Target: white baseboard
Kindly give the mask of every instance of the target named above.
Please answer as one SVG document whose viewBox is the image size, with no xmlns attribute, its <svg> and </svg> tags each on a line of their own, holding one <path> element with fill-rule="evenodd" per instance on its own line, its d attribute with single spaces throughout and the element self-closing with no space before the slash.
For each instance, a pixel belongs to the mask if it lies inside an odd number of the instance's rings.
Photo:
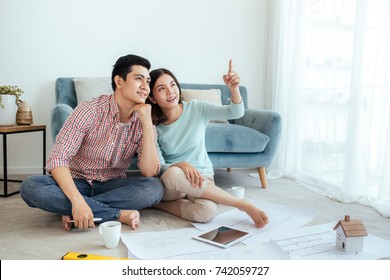
<svg viewBox="0 0 390 280">
<path fill-rule="evenodd" d="M 41 174 L 43 173 L 42 166 L 38 167 L 9 167 L 8 165 L 7 172 L 9 174 Z M 3 166 L 0 166 L 0 174 L 4 175 L 3 174 Z"/>
</svg>

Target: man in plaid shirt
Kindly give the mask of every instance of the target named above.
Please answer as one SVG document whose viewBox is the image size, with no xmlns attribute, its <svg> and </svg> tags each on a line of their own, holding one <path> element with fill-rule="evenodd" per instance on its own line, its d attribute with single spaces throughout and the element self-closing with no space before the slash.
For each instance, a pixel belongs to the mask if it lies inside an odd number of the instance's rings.
<svg viewBox="0 0 390 280">
<path fill-rule="evenodd" d="M 151 106 L 144 103 L 150 92 L 149 60 L 132 54 L 119 58 L 114 66 L 111 80 L 114 93 L 109 95 L 102 95 L 79 104 L 67 119 L 57 136 L 47 163 L 46 169 L 51 175 L 34 175 L 29 177 L 21 184 L 20 191 L 21 196 L 29 206 L 38 208 L 62 215 L 62 226 L 66 231 L 72 228 L 71 218 L 77 228 L 84 229 L 95 226 L 94 217 L 102 218 L 102 222 L 112 220 L 117 220 L 128 225 L 133 229 L 138 228 L 140 216 L 137 210 L 157 204 L 161 200 L 163 193 L 163 185 L 157 177 L 160 170 L 160 165 L 157 151 L 156 130 L 151 119 Z M 138 154 L 137 165 L 143 176 L 135 176 L 127 177 L 125 172 L 136 154 Z"/>
</svg>

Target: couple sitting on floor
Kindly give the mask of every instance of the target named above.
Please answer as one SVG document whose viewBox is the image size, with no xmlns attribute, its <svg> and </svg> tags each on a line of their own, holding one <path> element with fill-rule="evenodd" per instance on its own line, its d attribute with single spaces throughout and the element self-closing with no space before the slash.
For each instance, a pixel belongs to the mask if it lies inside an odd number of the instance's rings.
<svg viewBox="0 0 390 280">
<path fill-rule="evenodd" d="M 227 74 L 223 75 L 224 82 L 231 92 L 231 104 L 222 106 L 203 101 L 193 100 L 189 103 L 181 101 L 181 90 L 180 85 L 173 73 L 166 69 L 161 68 L 149 72 L 150 64 L 147 59 L 134 55 L 126 55 L 118 59 L 114 66 L 111 78 L 113 93 L 109 95 L 102 95 L 79 104 L 68 118 L 57 136 L 47 163 L 46 169 L 51 175 L 36 175 L 28 177 L 20 186 L 20 193 L 27 205 L 62 215 L 62 227 L 66 230 L 70 230 L 72 226 L 71 218 L 76 228 L 84 229 L 95 226 L 94 217 L 100 217 L 102 221 L 117 220 L 136 230 L 140 221 L 139 209 L 153 207 L 194 222 L 209 222 L 216 214 L 218 204 L 236 207 L 250 216 L 257 227 L 264 227 L 268 222 L 268 217 L 264 212 L 246 200 L 237 198 L 215 185 L 213 177 L 214 171 L 206 150 L 204 137 L 207 125 L 210 120 L 221 118 L 230 119 L 240 118 L 245 112 L 239 89 L 240 77 L 234 71 L 230 60 Z M 143 176 L 134 176 L 126 177 L 126 172 L 135 154 L 139 155 L 137 165 Z"/>
</svg>

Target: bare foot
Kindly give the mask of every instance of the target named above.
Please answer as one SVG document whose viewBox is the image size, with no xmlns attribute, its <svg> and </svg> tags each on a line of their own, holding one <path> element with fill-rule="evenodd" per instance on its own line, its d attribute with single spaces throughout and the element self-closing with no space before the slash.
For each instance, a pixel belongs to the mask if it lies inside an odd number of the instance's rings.
<svg viewBox="0 0 390 280">
<path fill-rule="evenodd" d="M 120 216 L 119 219 L 120 222 L 128 225 L 134 230 L 138 228 L 140 221 L 140 213 L 136 210 L 121 210 Z"/>
<path fill-rule="evenodd" d="M 256 227 L 261 228 L 265 226 L 268 222 L 268 216 L 265 214 L 266 213 L 252 204 L 248 202 L 245 205 L 244 209 L 241 209 L 244 211 L 251 217 L 254 222 Z"/>
<path fill-rule="evenodd" d="M 72 226 L 72 223 L 69 221 L 71 220 L 70 216 L 62 216 L 62 228 L 67 231 L 71 230 Z"/>
</svg>

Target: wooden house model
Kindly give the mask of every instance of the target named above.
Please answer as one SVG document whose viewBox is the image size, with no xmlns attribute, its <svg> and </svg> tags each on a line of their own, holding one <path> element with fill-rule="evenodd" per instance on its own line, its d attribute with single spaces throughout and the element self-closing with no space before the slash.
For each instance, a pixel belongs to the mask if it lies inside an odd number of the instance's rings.
<svg viewBox="0 0 390 280">
<path fill-rule="evenodd" d="M 361 220 L 350 220 L 350 216 L 346 215 L 344 220 L 340 220 L 334 227 L 333 229 L 336 230 L 336 247 L 337 247 L 346 252 L 359 252 L 363 251 L 364 245 L 364 237 L 368 235 L 365 226 Z"/>
</svg>

